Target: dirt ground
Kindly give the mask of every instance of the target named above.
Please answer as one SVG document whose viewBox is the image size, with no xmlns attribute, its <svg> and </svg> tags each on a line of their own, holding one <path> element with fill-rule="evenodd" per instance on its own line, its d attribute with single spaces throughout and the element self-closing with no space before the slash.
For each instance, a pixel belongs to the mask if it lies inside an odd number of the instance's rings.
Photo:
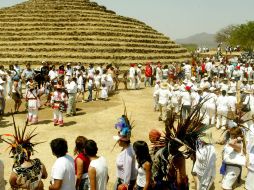
<svg viewBox="0 0 254 190">
<path fill-rule="evenodd" d="M 43 107 L 39 112 L 39 123 L 36 125 L 31 125 L 27 128 L 31 130 L 37 127 L 38 136 L 34 138 L 34 141 L 45 141 L 45 143 L 39 145 L 35 148 L 37 152 L 35 153 L 34 158 L 39 157 L 46 167 L 49 175 L 49 177 L 44 181 L 45 189 L 48 189 L 50 178 L 51 168 L 56 158 L 52 155 L 49 144 L 52 139 L 62 137 L 68 141 L 69 153 L 73 157 L 74 143 L 77 136 L 82 135 L 90 139 L 94 139 L 97 143 L 99 151 L 98 154 L 103 156 L 107 159 L 109 170 L 109 178 L 108 189 L 112 189 L 116 178 L 116 171 L 115 160 L 117 155 L 121 150 L 117 146 L 112 150 L 115 143 L 113 136 L 118 132 L 114 129 L 114 125 L 123 112 L 124 108 L 123 104 L 123 100 L 125 101 L 128 113 L 135 126 L 132 132 L 132 137 L 131 141 L 142 140 L 148 141 L 148 133 L 150 129 L 155 128 L 161 130 L 165 129 L 162 122 L 158 121 L 158 113 L 153 111 L 152 87 L 140 90 L 131 90 L 127 91 L 121 90 L 119 94 L 112 96 L 109 101 L 97 101 L 86 103 L 77 102 L 78 113 L 77 111 L 77 116 L 73 117 L 64 118 L 65 125 L 62 128 L 53 126 L 52 118 L 53 116 L 51 109 Z M 5 179 L 8 180 L 12 167 L 13 161 L 6 150 L 7 146 L 5 143 L 0 143 L 0 158 L 4 161 L 5 167 Z M 221 154 L 222 146 L 216 145 L 217 157 L 217 173 L 215 183 L 213 189 L 221 189 L 220 182 L 222 178 L 219 172 L 221 161 Z M 4 119 L 0 123 L 0 134 L 9 133 L 13 133 L 12 121 L 10 116 L 2 118 Z M 15 115 L 17 125 L 24 127 L 26 115 L 25 111 L 21 114 Z M 187 159 L 187 168 L 191 190 L 194 186 L 190 172 L 192 165 L 191 161 Z M 246 167 L 243 171 L 241 184 L 236 184 L 236 189 L 244 189 L 244 183 L 246 176 Z M 221 138 L 221 132 L 215 129 L 212 129 L 214 139 L 217 140 Z M 8 100 L 7 107 L 7 112 L 11 110 L 13 104 L 12 100 Z M 6 189 L 10 189 L 10 187 L 7 183 Z M 25 110 L 23 106 L 21 110 Z"/>
</svg>

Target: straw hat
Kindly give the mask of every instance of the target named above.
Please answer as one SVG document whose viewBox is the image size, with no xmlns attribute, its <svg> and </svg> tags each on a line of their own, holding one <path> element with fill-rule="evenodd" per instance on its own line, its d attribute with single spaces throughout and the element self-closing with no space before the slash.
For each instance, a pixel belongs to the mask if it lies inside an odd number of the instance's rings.
<svg viewBox="0 0 254 190">
<path fill-rule="evenodd" d="M 209 90 L 210 91 L 212 92 L 216 90 L 216 88 L 214 87 L 210 87 Z"/>
<path fill-rule="evenodd" d="M 163 89 L 167 89 L 168 87 L 168 83 L 167 82 L 163 82 L 160 84 L 160 88 Z"/>
<path fill-rule="evenodd" d="M 205 132 L 202 134 L 204 135 L 198 138 L 203 142 L 207 143 L 208 144 L 213 144 L 214 142 L 212 137 L 212 133 L 210 132 Z"/>
<path fill-rule="evenodd" d="M 192 76 L 194 77 L 191 77 L 191 80 L 194 81 L 196 80 L 196 77 Z"/>
<path fill-rule="evenodd" d="M 230 89 L 228 92 L 228 94 L 233 94 L 234 92 Z"/>
<path fill-rule="evenodd" d="M 249 94 L 253 93 L 252 92 L 251 90 L 244 90 L 244 93 Z"/>
</svg>

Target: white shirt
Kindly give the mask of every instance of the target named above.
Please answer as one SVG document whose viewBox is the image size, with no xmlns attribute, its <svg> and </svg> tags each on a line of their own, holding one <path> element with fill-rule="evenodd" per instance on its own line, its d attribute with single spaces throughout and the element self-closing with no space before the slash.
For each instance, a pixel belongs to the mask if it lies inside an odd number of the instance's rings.
<svg viewBox="0 0 254 190">
<path fill-rule="evenodd" d="M 96 172 L 96 190 L 106 190 L 107 188 L 108 172 L 108 168 L 107 163 L 105 158 L 101 156 L 101 157 L 97 158 L 99 159 L 93 160 L 91 161 L 90 164 L 91 167 L 95 168 Z"/>
<path fill-rule="evenodd" d="M 235 111 L 236 107 L 237 99 L 235 96 L 228 96 L 228 102 L 229 110 L 234 111 Z"/>
<path fill-rule="evenodd" d="M 193 172 L 197 173 L 198 175 L 207 180 L 202 181 L 208 184 L 209 184 L 210 180 L 211 180 L 210 177 L 216 175 L 216 153 L 215 149 L 213 145 L 207 144 L 209 145 L 200 145 L 199 147 L 196 151 L 196 160 L 193 168 Z"/>
<path fill-rule="evenodd" d="M 50 70 L 48 76 L 49 76 L 51 81 L 57 78 L 58 75 L 57 72 L 58 71 Z"/>
<path fill-rule="evenodd" d="M 228 97 L 226 96 L 221 96 L 223 95 L 219 96 L 216 103 L 217 105 L 217 110 L 223 110 L 227 111 L 229 106 L 228 105 Z"/>
<path fill-rule="evenodd" d="M 72 93 L 77 93 L 77 84 L 73 81 L 70 82 L 70 83 L 66 85 L 68 93 L 74 94 Z"/>
<path fill-rule="evenodd" d="M 136 167 L 138 173 L 136 182 L 139 187 L 144 187 L 146 183 L 146 172 L 143 167 L 139 167 L 138 169 L 138 164 L 137 162 Z"/>
<path fill-rule="evenodd" d="M 208 72 L 211 71 L 213 64 L 212 66 L 212 62 L 207 62 L 205 65 L 206 72 L 207 70 Z"/>
<path fill-rule="evenodd" d="M 190 93 L 186 91 L 182 92 L 181 91 L 180 98 L 181 96 L 182 105 L 188 105 L 188 106 L 192 105 L 192 97 Z"/>
<path fill-rule="evenodd" d="M 164 89 L 160 88 L 159 90 L 155 92 L 155 95 L 159 97 L 159 99 L 158 103 L 162 105 L 166 105 L 168 103 L 169 99 L 172 95 L 168 89 Z"/>
<path fill-rule="evenodd" d="M 123 183 L 128 184 L 130 183 L 130 180 L 135 180 L 137 175 L 136 169 L 135 166 L 136 159 L 135 158 L 135 154 L 132 145 L 130 145 L 130 146 L 122 151 L 121 152 L 117 157 L 116 161 L 117 171 L 117 177 L 123 180 Z"/>
<path fill-rule="evenodd" d="M 130 67 L 129 72 L 129 77 L 131 78 L 135 77 L 135 68 L 134 67 Z"/>
<path fill-rule="evenodd" d="M 75 190 L 75 174 L 74 161 L 72 157 L 68 155 L 65 155 L 65 156 L 58 158 L 53 165 L 51 175 L 52 181 L 54 184 L 54 179 L 62 180 L 62 185 L 60 190 Z"/>
<path fill-rule="evenodd" d="M 187 74 L 191 73 L 191 65 L 188 64 L 184 66 L 185 75 L 187 72 Z"/>
<path fill-rule="evenodd" d="M 72 76 L 73 72 L 72 68 L 68 68 L 70 69 L 66 69 L 66 76 Z"/>
</svg>

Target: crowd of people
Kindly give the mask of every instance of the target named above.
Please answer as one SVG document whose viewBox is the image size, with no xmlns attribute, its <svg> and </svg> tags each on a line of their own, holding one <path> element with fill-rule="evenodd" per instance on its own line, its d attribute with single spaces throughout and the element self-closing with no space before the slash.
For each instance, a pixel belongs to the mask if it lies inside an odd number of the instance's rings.
<svg viewBox="0 0 254 190">
<path fill-rule="evenodd" d="M 18 64 L 10 65 L 8 69 L 1 65 L 0 68 L 0 115 L 3 116 L 5 112 L 5 105 L 9 98 L 14 100 L 14 113 L 19 113 L 22 101 L 25 101 L 25 106 L 28 113 L 27 116 L 28 121 L 34 124 L 38 123 L 38 112 L 40 107 L 44 105 L 52 107 L 53 113 L 54 125 L 64 126 L 63 117 L 63 113 L 66 112 L 66 117 L 76 116 L 76 101 L 87 102 L 99 100 L 107 101 L 109 96 L 118 90 L 118 86 L 119 82 L 118 78 L 119 74 L 119 66 L 114 67 L 110 64 L 104 67 L 101 65 L 95 68 L 91 63 L 88 68 L 86 68 L 80 64 L 73 65 L 67 64 L 66 68 L 61 64 L 57 70 L 55 65 L 51 65 L 47 62 L 42 62 L 41 68 L 33 69 L 30 64 L 26 64 L 26 68 L 21 68 Z M 45 96 L 45 101 L 44 103 L 41 97 Z M 87 91 L 87 98 L 85 97 Z"/>
<path fill-rule="evenodd" d="M 131 64 L 129 69 L 123 73 L 122 81 L 125 89 L 137 90 L 141 88 L 143 81 L 144 87 L 153 87 L 154 112 L 159 112 L 158 120 L 165 122 L 165 132 L 154 129 L 149 132 L 150 150 L 147 142 L 141 140 L 131 143 L 132 122 L 128 118 L 126 110 L 115 125 L 118 134 L 114 138 L 122 149 L 116 159 L 116 181 L 113 190 L 130 189 L 144 190 L 153 189 L 184 190 L 189 188 L 189 177 L 186 172 L 186 159 L 190 158 L 193 162 L 191 175 L 195 183 L 195 189 L 200 190 L 211 188 L 216 176 L 216 161 L 218 157 L 214 144 L 216 143 L 224 146 L 222 156 L 220 171 L 223 177 L 221 184 L 222 189 L 227 190 L 233 189 L 235 183 L 241 179 L 242 170 L 247 167 L 248 172 L 245 184 L 246 190 L 253 190 L 254 170 L 254 82 L 253 60 L 244 61 L 236 57 L 229 59 L 225 57 L 218 59 L 210 57 L 197 59 L 180 64 L 174 64 L 166 65 L 159 62 L 155 63 L 149 62 L 144 65 Z M 54 125 L 64 126 L 63 111 L 67 117 L 76 115 L 76 109 L 75 105 L 81 95 L 81 101 L 93 101 L 100 97 L 104 100 L 108 99 L 108 94 L 118 90 L 120 69 L 109 64 L 104 69 L 102 65 L 96 68 L 91 64 L 86 70 L 82 65 L 72 66 L 68 64 L 66 70 L 62 64 L 57 71 L 54 65 L 50 66 L 45 62 L 37 74 L 29 65 L 22 71 L 15 65 L 12 72 L 0 66 L 0 73 L 1 113 L 4 114 L 4 104 L 6 97 L 11 96 L 15 103 L 15 113 L 18 113 L 22 97 L 26 100 L 28 113 L 27 122 L 38 123 L 38 109 L 41 105 L 40 97 L 46 93 L 46 100 L 45 105 L 50 105 L 53 110 Z M 53 155 L 57 158 L 52 168 L 50 189 L 72 190 L 77 189 L 105 190 L 109 179 L 107 162 L 105 157 L 97 155 L 98 148 L 96 142 L 83 136 L 76 138 L 75 159 L 68 155 L 68 146 L 65 139 L 59 138 L 52 140 L 50 144 Z M 15 160 L 9 182 L 13 189 L 43 189 L 42 179 L 46 179 L 48 175 L 44 165 L 37 159 L 31 159 L 36 143 L 31 143 L 32 135 L 14 134 L 14 140 L 5 140 L 12 147 L 11 151 Z M 223 134 L 223 139 L 214 142 L 210 128 L 214 127 Z M 84 95 L 88 89 L 88 99 L 85 100 Z M 20 131 L 25 134 L 25 130 L 15 130 L 15 134 Z M 25 85 L 25 91 L 22 87 L 22 81 Z"/>
</svg>

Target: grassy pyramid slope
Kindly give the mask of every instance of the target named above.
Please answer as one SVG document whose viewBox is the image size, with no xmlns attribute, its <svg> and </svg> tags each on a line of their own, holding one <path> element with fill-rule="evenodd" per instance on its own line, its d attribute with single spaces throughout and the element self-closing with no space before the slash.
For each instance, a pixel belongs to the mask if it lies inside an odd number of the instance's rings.
<svg viewBox="0 0 254 190">
<path fill-rule="evenodd" d="M 8 8 L 0 9 L 0 64 L 12 64 L 15 62 L 22 64 L 29 62 L 33 64 L 40 64 L 43 59 L 55 63 L 81 62 L 85 64 L 94 63 L 116 63 L 122 65 L 128 65 L 132 62 L 139 63 L 144 63 L 148 60 L 156 61 L 160 60 L 163 63 L 179 62 L 186 60 L 189 56 L 187 50 L 176 44 L 167 37 L 148 26 L 144 23 L 133 19 L 117 15 L 112 11 L 107 10 L 104 6 L 100 6 L 96 3 L 85 0 L 31 0 Z"/>
</svg>

